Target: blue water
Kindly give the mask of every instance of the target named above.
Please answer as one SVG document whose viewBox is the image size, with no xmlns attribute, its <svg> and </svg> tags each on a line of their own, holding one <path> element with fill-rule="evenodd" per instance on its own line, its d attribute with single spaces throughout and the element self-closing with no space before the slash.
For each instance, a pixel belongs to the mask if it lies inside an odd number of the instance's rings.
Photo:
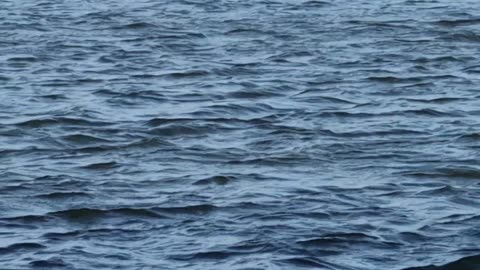
<svg viewBox="0 0 480 270">
<path fill-rule="evenodd" d="M 480 269 L 480 180 L 480 53 L 480 4 L 476 1 L 419 0 L 355 1 L 248 0 L 242 1 L 68 0 L 1 0 L 0 13 L 0 269 L 334 269 L 342 270 L 399 269 L 437 265 L 426 269 Z"/>
</svg>

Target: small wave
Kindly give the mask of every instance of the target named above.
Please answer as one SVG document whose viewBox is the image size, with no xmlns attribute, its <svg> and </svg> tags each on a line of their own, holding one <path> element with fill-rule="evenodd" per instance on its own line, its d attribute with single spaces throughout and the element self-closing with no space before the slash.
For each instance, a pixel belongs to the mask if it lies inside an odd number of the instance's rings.
<svg viewBox="0 0 480 270">
<path fill-rule="evenodd" d="M 35 197 L 47 199 L 66 199 L 78 197 L 91 197 L 91 195 L 87 193 L 83 192 L 53 192 L 51 193 L 35 195 Z"/>
<path fill-rule="evenodd" d="M 83 233 L 79 231 L 69 231 L 71 232 L 57 233 L 46 233 L 42 236 L 50 240 L 68 240 L 73 238 L 77 238 Z"/>
<path fill-rule="evenodd" d="M 426 103 L 433 103 L 444 104 L 452 102 L 462 101 L 467 100 L 466 98 L 452 97 L 438 97 L 440 98 L 426 99 L 420 99 L 406 98 L 405 100 L 413 102 Z"/>
<path fill-rule="evenodd" d="M 339 269 L 352 270 L 352 269 L 347 267 L 334 264 L 328 262 L 317 258 L 311 257 L 294 257 L 292 258 L 280 260 L 276 261 L 282 264 L 287 264 L 296 267 L 308 268 L 329 269 Z"/>
<path fill-rule="evenodd" d="M 8 58 L 7 61 L 12 62 L 37 62 L 38 60 L 38 58 L 34 57 L 10 57 L 12 58 Z"/>
<path fill-rule="evenodd" d="M 226 35 L 271 35 L 276 34 L 272 31 L 268 31 L 266 32 L 258 29 L 250 28 L 237 28 L 232 30 L 231 30 L 224 33 Z"/>
<path fill-rule="evenodd" d="M 427 241 L 429 237 L 418 232 L 402 232 L 398 234 L 400 241 L 406 242 L 409 243 L 414 243 Z"/>
<path fill-rule="evenodd" d="M 188 254 L 178 254 L 169 256 L 169 258 L 174 260 L 181 261 L 202 260 L 223 260 L 235 255 L 237 255 L 238 254 L 234 252 L 220 251 L 206 251 L 204 252 L 200 252 Z"/>
<path fill-rule="evenodd" d="M 156 207 L 152 209 L 161 213 L 170 214 L 179 214 L 200 215 L 205 215 L 213 212 L 218 209 L 217 208 L 216 206 L 209 204 L 202 204 L 198 205 L 194 205 L 179 207 Z"/>
<path fill-rule="evenodd" d="M 243 90 L 231 92 L 226 95 L 227 97 L 239 99 L 256 99 L 270 97 L 278 96 L 279 94 L 276 93 L 271 91 L 265 90 L 260 90 L 256 89 L 258 90 Z"/>
<path fill-rule="evenodd" d="M 437 63 L 456 62 L 463 62 L 469 58 L 466 59 L 461 57 L 447 56 L 441 56 L 439 57 L 428 58 L 426 57 L 420 57 L 412 61 L 419 63 L 425 64 L 426 63 Z"/>
<path fill-rule="evenodd" d="M 19 216 L 2 218 L 0 219 L 6 220 L 12 222 L 19 222 L 25 224 L 39 223 L 43 223 L 47 222 L 52 221 L 52 217 L 47 216 L 43 215 L 26 215 L 24 216 Z"/>
<path fill-rule="evenodd" d="M 142 208 L 134 208 L 128 207 L 107 209 L 89 208 L 78 208 L 52 212 L 39 216 L 25 216 L 9 218 L 4 218 L 4 220 L 13 221 L 21 221 L 29 223 L 33 223 L 50 221 L 54 218 L 58 218 L 73 222 L 95 222 L 103 219 L 120 218 L 133 217 L 145 219 L 162 219 L 167 218 L 171 215 L 206 215 L 211 213 L 217 209 L 215 206 L 207 204 L 202 204 L 200 205 L 194 205 L 179 207 L 164 207 Z"/>
<path fill-rule="evenodd" d="M 469 179 L 480 179 L 480 170 L 476 168 L 468 167 L 445 167 L 443 168 L 437 168 L 433 170 L 429 171 L 414 171 L 404 172 L 401 174 L 405 175 L 417 177 L 426 177 L 431 178 L 435 177 L 446 178 Z"/>
<path fill-rule="evenodd" d="M 243 118 L 247 118 L 251 117 L 251 114 L 265 113 L 269 113 L 273 109 L 270 105 L 262 104 L 257 103 L 248 105 L 242 104 L 236 104 L 230 103 L 232 104 L 224 104 L 212 105 L 202 108 L 200 112 L 195 112 L 194 115 L 202 116 L 204 115 L 208 117 L 217 117 L 220 115 L 230 115 L 234 117 L 237 116 L 242 116 Z"/>
<path fill-rule="evenodd" d="M 472 74 L 479 74 L 480 72 L 480 65 L 474 65 L 466 67 L 463 70 L 464 72 Z"/>
<path fill-rule="evenodd" d="M 349 20 L 351 21 L 346 21 L 346 23 L 355 25 L 355 27 L 349 27 L 349 29 L 359 29 L 359 27 L 370 30 L 375 29 L 375 30 L 384 29 L 414 29 L 414 27 L 408 24 L 412 22 L 413 21 L 367 21 L 353 20 Z"/>
<path fill-rule="evenodd" d="M 218 260 L 225 259 L 235 254 L 232 252 L 213 251 L 209 251 L 211 252 L 202 252 L 196 253 L 193 255 L 193 259 L 199 259 Z"/>
<path fill-rule="evenodd" d="M 317 115 L 317 116 L 322 117 L 330 117 L 349 118 L 365 118 L 381 116 L 380 114 L 368 113 L 359 113 L 343 111 L 325 111 L 318 114 Z"/>
<path fill-rule="evenodd" d="M 106 209 L 84 208 L 79 208 L 77 209 L 71 209 L 60 211 L 52 212 L 48 213 L 48 215 L 64 219 L 71 221 L 88 221 L 111 217 L 122 216 L 126 216 L 144 218 L 163 218 L 165 217 L 155 211 L 150 209 L 138 208 L 124 208 Z"/>
<path fill-rule="evenodd" d="M 152 24 L 144 22 L 138 22 L 136 23 L 132 23 L 124 25 L 120 28 L 133 29 L 141 29 L 146 28 L 157 27 L 153 24 Z"/>
<path fill-rule="evenodd" d="M 91 170 L 109 170 L 120 166 L 120 164 L 116 162 L 101 162 L 99 163 L 94 163 L 83 166 L 80 168 Z"/>
<path fill-rule="evenodd" d="M 77 230 L 62 232 L 51 232 L 43 234 L 43 237 L 51 241 L 68 241 L 81 238 L 83 237 L 88 238 L 106 236 L 116 235 L 123 234 L 127 234 L 132 235 L 142 230 L 123 229 L 107 227 L 107 228 L 88 229 L 82 230 Z"/>
<path fill-rule="evenodd" d="M 210 74 L 208 71 L 200 70 L 193 70 L 189 71 L 181 72 L 176 72 L 165 74 L 164 76 L 175 79 L 182 79 L 196 77 L 209 75 Z"/>
<path fill-rule="evenodd" d="M 34 251 L 40 249 L 46 248 L 45 246 L 38 243 L 32 243 L 29 242 L 25 243 L 17 243 L 10 245 L 6 247 L 0 247 L 0 254 L 4 254 L 17 252 Z"/>
<path fill-rule="evenodd" d="M 470 214 L 453 214 L 443 218 L 438 222 L 441 224 L 450 224 L 456 226 L 459 224 L 465 224 L 472 223 L 477 224 L 480 220 L 480 215 Z M 476 204 L 471 204 L 469 205 L 473 206 Z"/>
<path fill-rule="evenodd" d="M 469 179 L 480 179 L 480 169 L 471 167 L 449 167 L 445 168 L 440 168 L 436 170 L 439 173 L 446 176 L 451 177 Z"/>
<path fill-rule="evenodd" d="M 154 118 L 145 122 L 146 125 L 155 127 L 165 125 L 174 123 L 187 122 L 198 121 L 198 119 L 188 118 Z"/>
<path fill-rule="evenodd" d="M 459 112 L 443 112 L 438 110 L 427 108 L 422 109 L 406 110 L 393 111 L 380 113 L 359 113 L 344 111 L 325 111 L 318 114 L 318 116 L 325 117 L 358 118 L 384 117 L 394 116 L 407 115 L 425 116 L 434 117 L 459 117 L 463 115 Z"/>
<path fill-rule="evenodd" d="M 83 126 L 106 126 L 111 124 L 111 123 L 99 121 L 92 121 L 79 118 L 63 117 L 54 117 L 56 118 L 51 118 L 33 119 L 17 123 L 15 125 L 20 127 L 29 128 L 38 128 L 47 127 L 55 125 L 60 125 Z"/>
<path fill-rule="evenodd" d="M 146 90 L 144 91 L 124 92 L 120 92 L 109 90 L 103 89 L 94 92 L 94 94 L 99 95 L 106 96 L 110 97 L 109 102 L 118 103 L 118 100 L 123 100 L 127 101 L 132 104 L 136 101 L 139 101 L 146 100 L 144 101 L 164 102 L 168 100 L 166 97 L 157 91 L 150 91 Z"/>
<path fill-rule="evenodd" d="M 62 218 L 69 220 L 87 220 L 94 219 L 102 217 L 104 217 L 108 214 L 108 210 L 104 210 L 87 208 L 82 208 L 78 209 L 71 209 L 62 211 L 52 212 L 48 214 L 50 215 Z"/>
<path fill-rule="evenodd" d="M 231 176 L 227 176 L 220 175 L 216 176 L 210 177 L 203 179 L 199 180 L 193 183 L 195 185 L 205 185 L 214 184 L 221 185 L 225 185 L 235 180 L 235 177 Z"/>
<path fill-rule="evenodd" d="M 101 79 L 84 78 L 81 79 L 78 79 L 74 81 L 77 85 L 86 84 L 95 84 L 102 83 L 105 81 Z"/>
<path fill-rule="evenodd" d="M 303 7 L 310 8 L 317 8 L 324 7 L 332 5 L 331 3 L 325 1 L 311 0 L 310 1 L 306 1 L 301 3 L 302 8 Z"/>
<path fill-rule="evenodd" d="M 460 114 L 452 112 L 444 112 L 433 109 L 427 108 L 422 109 L 410 110 L 400 111 L 401 114 L 409 115 L 408 114 L 418 115 L 421 116 L 440 117 L 451 116 L 449 117 L 458 116 L 456 117 L 461 116 Z"/>
<path fill-rule="evenodd" d="M 451 27 L 468 26 L 480 24 L 480 19 L 478 18 L 472 18 L 471 19 L 467 19 L 447 20 L 442 20 L 436 21 L 433 23 L 444 27 Z"/>
<path fill-rule="evenodd" d="M 302 156 L 293 155 L 289 156 L 277 156 L 279 157 L 274 156 L 270 157 L 254 158 L 238 160 L 230 160 L 225 163 L 230 164 L 241 165 L 241 164 L 248 165 L 252 165 L 254 164 L 266 166 L 291 166 L 303 164 L 316 160 L 306 156 Z"/>
<path fill-rule="evenodd" d="M 64 100 L 68 99 L 65 95 L 61 94 L 50 94 L 48 95 L 42 95 L 38 97 L 40 98 L 50 100 Z"/>
<path fill-rule="evenodd" d="M 435 76 L 428 76 L 406 77 L 384 76 L 372 76 L 367 78 L 368 80 L 378 82 L 393 84 L 414 84 L 423 83 L 424 81 L 431 80 L 441 80 L 464 79 L 453 75 L 437 75 Z"/>
<path fill-rule="evenodd" d="M 480 132 L 476 133 L 473 133 L 462 135 L 457 138 L 457 140 L 462 141 L 480 141 Z"/>
<path fill-rule="evenodd" d="M 336 104 L 358 104 L 356 103 L 348 100 L 335 97 L 324 96 L 310 95 L 308 94 L 313 94 L 317 92 L 319 92 L 315 90 L 306 90 L 294 95 L 294 99 L 295 98 L 299 97 L 307 99 L 313 99 L 315 103 L 316 102 L 322 101 L 327 103 Z"/>
<path fill-rule="evenodd" d="M 367 247 L 372 248 L 386 248 L 399 245 L 398 243 L 382 241 L 376 237 L 361 233 L 334 233 L 323 235 L 322 237 L 305 240 L 298 241 L 297 243 L 303 246 L 310 247 L 346 247 L 350 247 L 354 245 L 358 245 Z"/>
<path fill-rule="evenodd" d="M 173 143 L 163 140 L 159 138 L 151 137 L 153 138 L 143 138 L 139 140 L 135 141 L 132 142 L 132 143 L 116 147 L 119 149 L 142 148 L 163 147 L 161 148 L 165 150 L 170 149 L 170 150 L 178 148 L 177 147 L 177 145 Z"/>
<path fill-rule="evenodd" d="M 273 120 L 269 117 L 251 118 L 243 119 L 234 117 L 228 118 L 217 117 L 211 118 L 153 118 L 144 122 L 148 126 L 156 127 L 163 126 L 167 126 L 171 124 L 178 124 L 183 123 L 181 124 L 194 123 L 202 123 L 215 125 L 219 127 L 224 125 L 236 127 L 238 125 L 262 125 L 271 123 Z"/>
<path fill-rule="evenodd" d="M 424 80 L 420 77 L 406 77 L 404 78 L 392 76 L 371 76 L 373 77 L 368 77 L 367 79 L 372 81 L 386 83 L 416 83 L 421 82 Z"/>
<path fill-rule="evenodd" d="M 110 29 L 115 30 L 144 30 L 144 29 L 148 30 L 160 28 L 156 25 L 151 23 L 143 22 L 133 22 L 131 23 L 130 23 L 122 25 L 117 25 L 110 28 Z"/>
<path fill-rule="evenodd" d="M 430 195 L 428 196 L 435 195 L 447 195 L 454 194 L 459 191 L 453 187 L 449 185 L 445 185 L 440 187 L 427 190 L 421 191 L 416 194 L 421 195 Z"/>
<path fill-rule="evenodd" d="M 475 255 L 471 256 L 465 257 L 455 261 L 448 263 L 447 264 L 438 266 L 434 265 L 406 268 L 402 270 L 476 270 L 480 269 L 480 255 Z"/>
<path fill-rule="evenodd" d="M 459 33 L 449 34 L 445 36 L 440 37 L 439 39 L 451 42 L 460 42 L 475 43 L 479 43 L 480 41 L 480 35 L 476 33 L 472 32 L 461 32 Z"/>
<path fill-rule="evenodd" d="M 91 135 L 79 134 L 73 134 L 71 135 L 67 135 L 62 137 L 63 140 L 70 143 L 77 144 L 86 144 L 101 143 L 110 142 L 109 140 L 97 137 Z"/>
<path fill-rule="evenodd" d="M 227 249 L 236 252 L 234 253 L 251 254 L 257 254 L 261 252 L 265 252 L 272 251 L 276 248 L 274 244 L 267 241 L 258 240 L 256 239 L 251 239 L 253 240 L 248 240 L 237 243 L 235 245 L 227 247 L 229 248 Z"/>
<path fill-rule="evenodd" d="M 193 126 L 177 124 L 172 124 L 164 126 L 155 128 L 149 130 L 149 134 L 160 136 L 170 137 L 187 136 L 195 136 L 213 132 L 214 130 L 208 127 L 202 126 Z"/>
<path fill-rule="evenodd" d="M 210 72 L 202 70 L 192 70 L 188 71 L 180 72 L 176 72 L 157 74 L 150 74 L 148 73 L 131 75 L 132 78 L 138 78 L 142 79 L 157 78 L 178 79 L 184 79 L 195 78 L 209 75 L 211 73 Z"/>
<path fill-rule="evenodd" d="M 23 186 L 25 185 L 19 184 L 17 185 L 9 185 L 1 187 L 0 188 L 0 192 L 5 192 L 6 195 L 9 192 L 19 192 L 28 190 L 30 188 Z M 0 152 L 1 154 L 1 150 Z"/>
<path fill-rule="evenodd" d="M 60 267 L 68 267 L 68 263 L 67 265 L 62 259 L 58 258 L 49 258 L 51 259 L 43 260 L 38 260 L 30 262 L 29 265 L 36 268 L 46 268 L 48 269 Z"/>
<path fill-rule="evenodd" d="M 112 144 L 90 146 L 75 148 L 71 149 L 71 151 L 81 153 L 98 153 L 112 151 L 119 151 L 124 150 L 126 151 L 134 149 L 156 149 L 160 148 L 164 151 L 170 151 L 174 150 L 178 148 L 176 144 L 161 139 L 159 138 L 153 137 L 151 138 L 144 138 L 130 142 L 132 143 Z"/>
<path fill-rule="evenodd" d="M 392 129 L 388 130 L 384 130 L 374 131 L 370 132 L 364 131 L 340 132 L 332 132 L 333 137 L 334 136 L 343 137 L 357 137 L 390 136 L 411 135 L 423 135 L 427 134 L 423 131 L 404 129 Z"/>
</svg>

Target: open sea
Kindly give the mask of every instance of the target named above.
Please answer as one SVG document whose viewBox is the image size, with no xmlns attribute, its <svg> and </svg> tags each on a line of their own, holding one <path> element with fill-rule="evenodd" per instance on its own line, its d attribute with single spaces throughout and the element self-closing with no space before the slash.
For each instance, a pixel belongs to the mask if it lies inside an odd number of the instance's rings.
<svg viewBox="0 0 480 270">
<path fill-rule="evenodd" d="M 177 0 L 0 0 L 0 269 L 250 270 L 317 269 L 340 270 L 479 270 L 480 264 L 480 2 L 476 0 L 323 0 Z"/>
</svg>

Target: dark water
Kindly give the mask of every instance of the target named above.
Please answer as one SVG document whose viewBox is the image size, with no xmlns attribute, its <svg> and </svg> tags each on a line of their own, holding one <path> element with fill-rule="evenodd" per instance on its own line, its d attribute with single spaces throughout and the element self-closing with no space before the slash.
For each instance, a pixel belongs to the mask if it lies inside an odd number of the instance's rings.
<svg viewBox="0 0 480 270">
<path fill-rule="evenodd" d="M 129 0 L 93 1 L 85 0 L 1 0 L 0 7 L 0 263 L 2 269 L 344 269 L 472 269 L 479 269 L 480 259 L 480 161 L 480 3 L 476 1 L 417 0 L 359 1 L 311 1 L 289 0 L 268 1 L 198 0 L 181 1 Z"/>
</svg>

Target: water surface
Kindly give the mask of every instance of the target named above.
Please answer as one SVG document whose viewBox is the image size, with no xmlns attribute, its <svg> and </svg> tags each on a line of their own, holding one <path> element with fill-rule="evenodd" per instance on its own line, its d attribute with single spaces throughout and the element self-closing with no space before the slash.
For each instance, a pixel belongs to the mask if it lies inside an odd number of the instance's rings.
<svg viewBox="0 0 480 270">
<path fill-rule="evenodd" d="M 4 269 L 336 269 L 398 269 L 436 265 L 440 267 L 418 269 L 455 269 L 479 266 L 480 132 L 479 54 L 480 50 L 480 4 L 475 1 L 424 1 L 408 0 L 366 1 L 234 0 L 190 1 L 119 0 L 97 1 L 80 0 L 62 1 L 3 0 L 0 4 L 0 263 Z"/>
</svg>

